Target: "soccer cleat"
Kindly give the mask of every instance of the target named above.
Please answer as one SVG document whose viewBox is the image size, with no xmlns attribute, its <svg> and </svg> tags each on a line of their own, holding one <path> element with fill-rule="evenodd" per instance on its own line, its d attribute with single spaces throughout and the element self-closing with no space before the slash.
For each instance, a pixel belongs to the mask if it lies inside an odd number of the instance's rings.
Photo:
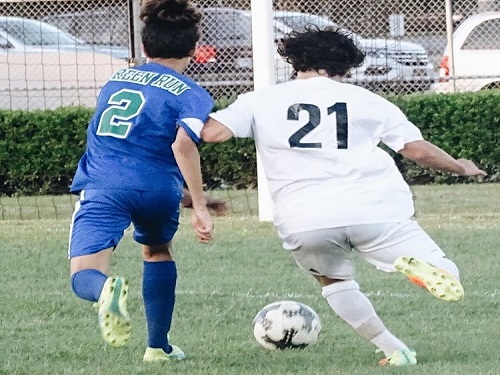
<svg viewBox="0 0 500 375">
<path fill-rule="evenodd" d="M 412 257 L 405 256 L 395 259 L 394 266 L 396 270 L 404 275 L 413 283 L 427 289 L 431 294 L 440 299 L 451 302 L 459 301 L 463 298 L 464 294 L 463 288 L 459 280 L 454 276 L 448 272 L 435 267 L 421 260 Z"/>
<path fill-rule="evenodd" d="M 98 319 L 103 339 L 108 344 L 115 347 L 120 347 L 126 344 L 130 335 L 131 328 L 130 317 L 126 310 L 126 302 L 128 294 L 128 281 L 120 277 L 109 277 L 106 281 L 100 295 L 98 303 Z"/>
<path fill-rule="evenodd" d="M 417 364 L 416 353 L 413 349 L 402 349 L 400 350 L 395 350 L 391 356 L 384 358 L 379 361 L 379 365 L 384 366 L 402 366 L 415 365 Z"/>
<path fill-rule="evenodd" d="M 143 359 L 143 361 L 148 362 L 155 362 L 175 360 L 184 360 L 186 357 L 185 353 L 176 345 L 171 345 L 172 349 L 171 353 L 166 353 L 163 349 L 159 348 L 154 348 L 148 347 L 145 352 Z"/>
</svg>

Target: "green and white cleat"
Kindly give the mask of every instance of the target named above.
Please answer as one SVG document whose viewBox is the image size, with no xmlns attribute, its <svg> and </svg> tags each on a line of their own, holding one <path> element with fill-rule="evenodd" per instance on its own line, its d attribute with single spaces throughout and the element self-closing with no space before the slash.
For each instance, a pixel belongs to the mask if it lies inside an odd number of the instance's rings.
<svg viewBox="0 0 500 375">
<path fill-rule="evenodd" d="M 174 360 L 175 361 L 180 361 L 185 359 L 186 357 L 185 353 L 176 345 L 171 345 L 172 349 L 171 353 L 166 353 L 163 349 L 159 348 L 152 348 L 148 347 L 145 352 L 143 359 L 143 361 L 148 362 L 157 362 Z"/>
<path fill-rule="evenodd" d="M 126 309 L 126 303 L 128 295 L 128 281 L 121 277 L 109 277 L 106 281 L 102 290 L 98 303 L 98 321 L 104 341 L 108 344 L 115 347 L 120 347 L 126 344 L 130 336 L 131 328 L 131 324 L 129 315 Z"/>
<path fill-rule="evenodd" d="M 394 265 L 396 270 L 406 276 L 411 282 L 428 290 L 431 294 L 440 299 L 450 302 L 455 302 L 461 300 L 464 295 L 464 291 L 460 282 L 455 276 L 444 270 L 435 267 L 422 260 L 407 256 L 396 258 Z"/>
<path fill-rule="evenodd" d="M 392 355 L 379 361 L 379 365 L 384 366 L 404 366 L 415 365 L 417 364 L 416 353 L 413 349 L 403 349 L 394 351 Z"/>
</svg>

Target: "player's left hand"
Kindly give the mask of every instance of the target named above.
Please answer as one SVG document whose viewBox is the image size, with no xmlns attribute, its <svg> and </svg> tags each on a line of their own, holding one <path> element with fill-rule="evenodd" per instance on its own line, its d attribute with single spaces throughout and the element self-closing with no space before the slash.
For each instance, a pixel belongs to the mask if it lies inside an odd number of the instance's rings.
<svg viewBox="0 0 500 375">
<path fill-rule="evenodd" d="M 457 159 L 458 163 L 460 163 L 464 169 L 464 173 L 461 175 L 466 176 L 486 176 L 487 174 L 486 172 L 478 168 L 475 164 L 475 163 L 467 159 Z"/>
</svg>

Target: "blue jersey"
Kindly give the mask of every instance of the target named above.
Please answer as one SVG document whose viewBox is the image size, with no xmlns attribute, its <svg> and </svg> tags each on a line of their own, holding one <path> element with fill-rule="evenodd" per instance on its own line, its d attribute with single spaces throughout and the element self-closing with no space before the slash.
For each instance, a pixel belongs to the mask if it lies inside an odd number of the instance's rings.
<svg viewBox="0 0 500 375">
<path fill-rule="evenodd" d="M 123 69 L 114 74 L 102 89 L 97 102 L 96 110 L 87 130 L 87 143 L 86 150 L 79 163 L 71 188 L 72 193 L 87 189 L 130 189 L 156 191 L 182 190 L 183 178 L 175 160 L 171 146 L 175 140 L 178 126 L 182 126 L 196 143 L 200 143 L 200 131 L 213 107 L 214 103 L 209 93 L 189 78 L 157 63 L 149 63 L 140 67 Z"/>
</svg>

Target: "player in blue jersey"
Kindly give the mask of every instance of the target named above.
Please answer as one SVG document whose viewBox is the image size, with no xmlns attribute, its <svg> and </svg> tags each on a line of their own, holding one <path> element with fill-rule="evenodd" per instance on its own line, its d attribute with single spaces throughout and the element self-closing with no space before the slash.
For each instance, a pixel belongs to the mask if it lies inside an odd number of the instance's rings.
<svg viewBox="0 0 500 375">
<path fill-rule="evenodd" d="M 148 342 L 143 361 L 183 360 L 186 356 L 180 348 L 169 343 L 168 337 L 174 309 L 177 272 L 173 258 L 171 241 L 178 228 L 179 211 L 185 182 L 190 192 L 192 215 L 192 224 L 199 241 L 206 244 L 212 237 L 213 225 L 202 189 L 200 161 L 197 145 L 200 141 L 200 131 L 213 106 L 213 99 L 204 89 L 182 74 L 189 63 L 200 35 L 198 29 L 202 14 L 187 1 L 179 0 L 160 0 L 143 3 L 140 17 L 143 22 L 142 37 L 143 48 L 149 62 L 139 67 L 120 70 L 104 85 L 98 99 L 95 112 L 88 127 L 86 150 L 80 161 L 70 190 L 81 195 L 72 219 L 69 250 L 72 289 L 81 299 L 97 302 L 99 325 L 105 342 L 113 346 L 122 346 L 127 342 L 132 328 L 126 306 L 129 283 L 121 276 L 108 276 L 110 256 L 130 224 L 134 225 L 133 238 L 141 244 L 144 262 L 142 292 L 147 323 Z"/>
</svg>

